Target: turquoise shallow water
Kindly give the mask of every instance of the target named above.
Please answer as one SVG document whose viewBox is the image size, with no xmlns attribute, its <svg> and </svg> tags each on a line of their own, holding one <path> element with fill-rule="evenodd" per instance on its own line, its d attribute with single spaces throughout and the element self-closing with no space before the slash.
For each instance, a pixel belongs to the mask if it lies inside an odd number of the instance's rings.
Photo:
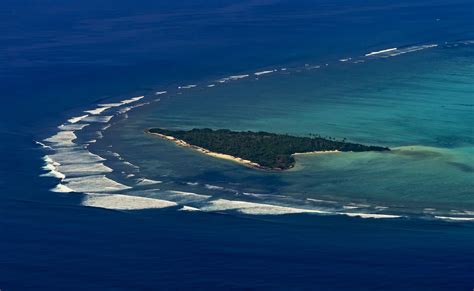
<svg viewBox="0 0 474 291">
<path fill-rule="evenodd" d="M 471 70 L 472 53 L 459 47 L 428 49 L 364 63 L 338 62 L 345 57 L 357 61 L 366 53 L 387 48 L 473 39 L 473 0 L 328 1 L 284 0 L 256 1 L 100 1 L 58 1 L 7 0 L 2 2 L 0 86 L 4 102 L 1 110 L 0 215 L 1 242 L 0 287 L 5 290 L 42 289 L 236 289 L 471 290 L 474 265 L 474 235 L 472 222 L 414 219 L 360 219 L 337 215 L 245 215 L 241 214 L 278 214 L 309 210 L 336 213 L 367 213 L 453 217 L 452 209 L 471 209 L 468 172 L 472 163 L 469 127 L 450 123 L 469 120 L 470 103 L 449 102 L 468 98 Z M 277 174 L 256 171 L 229 162 L 205 157 L 143 134 L 143 128 L 160 125 L 183 127 L 203 126 L 258 129 L 305 134 L 310 131 L 349 139 L 400 146 L 426 146 L 430 150 L 386 155 L 336 155 L 300 157 L 296 171 Z M 289 70 L 223 84 L 214 81 L 226 76 L 285 67 Z M 146 98 L 108 108 L 97 115 L 99 104 L 120 102 L 142 94 Z M 425 97 L 426 114 L 417 106 L 402 102 L 402 91 L 408 99 Z M 162 101 L 127 111 L 130 107 L 158 99 Z M 202 212 L 179 211 L 184 205 L 199 208 Z M 430 103 L 433 94 L 448 111 Z M 176 86 L 196 83 L 197 88 L 178 90 Z M 310 70 L 312 65 L 330 65 L 322 70 Z M 168 94 L 156 96 L 153 91 L 169 90 Z M 437 76 L 439 81 L 426 82 L 428 76 Z M 205 88 L 212 81 L 219 86 Z M 88 115 L 84 120 L 70 118 Z"/>
<path fill-rule="evenodd" d="M 181 90 L 169 97 L 164 95 L 159 102 L 133 113 L 125 120 L 108 130 L 102 144 L 112 144 L 115 151 L 139 167 L 139 175 L 161 181 L 160 190 L 176 190 L 209 195 L 218 198 L 298 207 L 328 211 L 341 211 L 388 214 L 401 213 L 421 215 L 471 215 L 474 208 L 473 109 L 474 50 L 471 45 L 458 44 L 440 46 L 390 57 L 356 58 L 346 62 L 339 61 L 328 64 L 309 64 L 259 76 L 254 75 L 232 82 L 220 83 L 210 88 L 202 84 L 200 88 Z M 155 126 L 178 128 L 208 127 L 241 130 L 261 130 L 299 135 L 315 133 L 362 143 L 386 145 L 394 149 L 389 153 L 348 153 L 298 156 L 296 169 L 281 173 L 268 173 L 247 168 L 231 162 L 208 157 L 143 134 L 143 129 Z M 137 194 L 165 198 L 165 193 L 151 191 Z"/>
</svg>

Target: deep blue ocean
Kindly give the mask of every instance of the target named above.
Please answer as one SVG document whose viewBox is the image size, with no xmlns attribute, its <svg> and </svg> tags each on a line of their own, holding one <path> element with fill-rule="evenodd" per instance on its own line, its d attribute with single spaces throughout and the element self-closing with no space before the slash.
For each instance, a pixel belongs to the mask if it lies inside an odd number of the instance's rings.
<svg viewBox="0 0 474 291">
<path fill-rule="evenodd" d="M 474 286 L 474 123 L 474 0 L 353 1 L 293 1 L 265 0 L 231 1 L 115 1 L 3 0 L 0 11 L 0 207 L 0 290 L 60 289 L 113 290 L 183 289 L 436 290 L 472 290 Z M 360 142 L 387 145 L 396 149 L 392 155 L 363 154 L 297 158 L 298 168 L 283 174 L 260 173 L 230 162 L 201 156 L 143 134 L 143 129 L 159 125 L 178 128 L 207 127 L 270 131 L 295 134 L 319 133 Z M 157 209 L 141 209 L 143 196 Z"/>
</svg>

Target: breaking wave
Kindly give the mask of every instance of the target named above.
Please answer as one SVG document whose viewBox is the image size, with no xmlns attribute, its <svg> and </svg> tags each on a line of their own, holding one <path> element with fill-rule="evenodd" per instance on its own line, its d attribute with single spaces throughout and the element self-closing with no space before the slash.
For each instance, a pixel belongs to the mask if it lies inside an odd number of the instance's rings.
<svg viewBox="0 0 474 291">
<path fill-rule="evenodd" d="M 92 194 L 88 194 L 84 199 L 82 203 L 85 206 L 95 207 L 118 210 L 138 210 L 156 208 L 164 208 L 176 206 L 178 205 L 176 203 L 164 200 L 154 199 L 143 197 L 124 195 L 117 194 L 111 195 Z"/>
<path fill-rule="evenodd" d="M 147 96 L 138 96 L 128 99 L 99 104 L 94 108 L 82 111 L 86 114 L 70 118 L 58 127 L 55 133 L 42 141 L 35 142 L 47 153 L 43 156 L 44 163 L 42 176 L 55 178 L 59 183 L 50 191 L 62 193 L 81 193 L 85 195 L 82 202 L 84 206 L 121 210 L 136 210 L 154 208 L 158 209 L 173 207 L 180 211 L 221 212 L 235 212 L 247 215 L 276 215 L 299 214 L 334 215 L 375 219 L 392 219 L 406 217 L 392 212 L 388 207 L 351 203 L 341 204 L 335 201 L 308 198 L 298 201 L 289 196 L 272 194 L 241 192 L 221 186 L 191 182 L 184 183 L 187 187 L 201 188 L 207 192 L 203 194 L 179 190 L 167 189 L 159 190 L 157 186 L 165 188 L 170 187 L 166 182 L 139 176 L 140 167 L 124 159 L 120 154 L 111 152 L 98 154 L 90 151 L 90 146 L 103 136 L 103 132 L 113 124 L 115 118 L 119 116 L 125 118 L 127 113 L 137 108 L 161 100 L 157 99 L 138 103 Z M 302 67 L 271 69 L 220 78 L 206 85 L 192 84 L 175 87 L 174 92 L 197 87 L 211 88 L 224 83 L 240 80 L 252 76 L 257 77 L 275 73 L 295 73 L 305 70 L 320 69 L 329 65 L 307 64 Z M 350 63 L 360 63 L 374 59 L 392 57 L 438 47 L 438 43 L 376 50 L 363 55 L 341 58 L 337 62 Z M 429 214 L 431 218 L 453 221 L 474 221 L 474 213 L 463 212 L 446 215 L 436 215 L 434 210 L 423 212 L 424 217 Z M 109 157 L 132 171 L 123 170 L 118 172 L 105 157 Z M 152 96 L 171 94 L 172 90 L 154 91 Z M 473 41 L 462 41 L 458 45 L 472 45 Z M 448 46 L 453 44 L 443 44 Z"/>
</svg>

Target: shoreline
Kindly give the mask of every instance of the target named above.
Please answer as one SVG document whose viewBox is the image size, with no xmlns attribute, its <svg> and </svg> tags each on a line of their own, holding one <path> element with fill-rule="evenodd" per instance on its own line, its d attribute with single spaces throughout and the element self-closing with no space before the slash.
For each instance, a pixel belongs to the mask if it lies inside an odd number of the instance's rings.
<svg viewBox="0 0 474 291">
<path fill-rule="evenodd" d="M 307 155 L 327 154 L 332 154 L 341 153 L 341 151 L 337 150 L 330 150 L 326 151 L 314 151 L 308 152 L 296 153 L 292 154 L 292 156 Z"/>
<path fill-rule="evenodd" d="M 157 136 L 161 138 L 172 142 L 179 146 L 192 149 L 200 153 L 213 157 L 232 161 L 251 168 L 261 170 L 267 171 L 280 172 L 288 169 L 272 168 L 264 167 L 257 163 L 227 154 L 217 153 L 198 146 L 192 145 L 184 141 L 171 136 L 169 136 L 157 133 L 150 132 L 148 128 L 145 131 L 146 134 Z M 294 167 L 295 166 L 291 166 L 288 170 Z"/>
<path fill-rule="evenodd" d="M 143 131 L 147 134 L 157 136 L 161 138 L 172 142 L 179 146 L 192 149 L 200 153 L 213 157 L 232 161 L 251 168 L 261 170 L 272 172 L 281 172 L 293 169 L 297 167 L 294 157 L 308 155 L 333 154 L 337 154 L 343 152 L 352 152 L 354 151 L 329 150 L 320 150 L 304 152 L 297 152 L 287 155 L 293 158 L 293 163 L 284 168 L 275 168 L 264 166 L 256 162 L 227 154 L 212 151 L 202 147 L 195 145 L 193 145 L 181 139 L 176 138 L 176 137 L 156 132 L 152 132 L 153 128 L 148 128 Z"/>
</svg>

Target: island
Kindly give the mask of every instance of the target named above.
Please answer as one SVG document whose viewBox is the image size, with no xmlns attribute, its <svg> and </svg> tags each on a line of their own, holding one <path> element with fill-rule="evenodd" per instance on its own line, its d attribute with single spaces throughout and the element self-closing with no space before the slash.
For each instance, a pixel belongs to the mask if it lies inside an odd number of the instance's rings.
<svg viewBox="0 0 474 291">
<path fill-rule="evenodd" d="M 239 131 L 233 131 L 226 129 L 221 129 L 215 130 L 207 128 L 186 130 L 172 130 L 160 128 L 152 128 L 145 131 L 147 134 L 155 135 L 175 143 L 181 146 L 191 148 L 205 154 L 220 158 L 232 160 L 255 168 L 267 170 L 286 170 L 294 167 L 295 163 L 294 155 L 312 153 L 345 152 L 387 151 L 391 150 L 387 147 L 375 146 L 370 146 L 338 140 L 331 138 L 324 138 L 319 136 L 313 135 L 307 137 L 293 136 L 286 134 L 280 134 L 265 132 Z"/>
</svg>

